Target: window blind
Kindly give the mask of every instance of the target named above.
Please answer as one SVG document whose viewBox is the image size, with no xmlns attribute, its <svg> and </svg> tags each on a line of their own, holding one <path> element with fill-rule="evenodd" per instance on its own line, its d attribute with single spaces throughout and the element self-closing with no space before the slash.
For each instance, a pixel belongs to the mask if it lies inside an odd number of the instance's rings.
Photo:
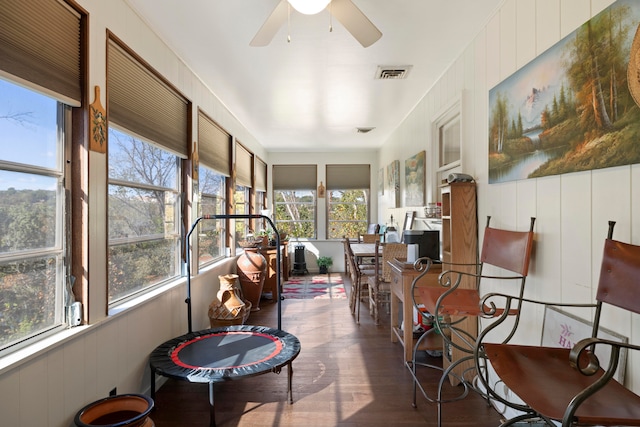
<svg viewBox="0 0 640 427">
<path fill-rule="evenodd" d="M 267 188 L 267 166 L 265 162 L 260 159 L 256 157 L 255 162 L 255 190 L 262 191 L 266 192 Z"/>
<path fill-rule="evenodd" d="M 241 185 L 247 187 L 252 187 L 252 170 L 253 164 L 252 160 L 253 156 L 250 152 L 239 143 L 236 143 L 236 157 L 235 161 L 236 175 L 236 184 Z"/>
<path fill-rule="evenodd" d="M 81 106 L 83 78 L 81 74 L 81 35 L 81 15 L 68 5 L 56 0 L 3 0 L 0 4 L 0 70 L 42 88 L 61 101 L 75 107 Z"/>
<path fill-rule="evenodd" d="M 362 189 L 370 189 L 370 164 L 341 164 L 339 165 L 326 165 L 326 184 L 327 190 L 339 190 Z"/>
<path fill-rule="evenodd" d="M 200 110 L 198 113 L 198 141 L 199 159 L 200 163 L 226 176 L 231 176 L 231 136 Z"/>
<path fill-rule="evenodd" d="M 273 190 L 316 190 L 317 182 L 317 165 L 273 165 Z"/>
<path fill-rule="evenodd" d="M 108 116 L 109 120 L 142 137 L 159 144 L 182 157 L 189 157 L 189 140 L 188 131 L 190 102 L 162 80 L 152 68 L 135 57 L 128 48 L 110 36 L 107 51 L 107 84 Z"/>
</svg>

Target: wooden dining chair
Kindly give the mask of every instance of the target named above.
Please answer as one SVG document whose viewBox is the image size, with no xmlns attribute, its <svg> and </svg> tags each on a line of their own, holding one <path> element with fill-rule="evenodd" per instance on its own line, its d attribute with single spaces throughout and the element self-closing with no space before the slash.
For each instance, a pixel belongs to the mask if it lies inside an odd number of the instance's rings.
<svg viewBox="0 0 640 427">
<path fill-rule="evenodd" d="M 380 235 L 378 234 L 365 234 L 361 235 L 361 242 L 364 243 L 375 243 L 380 241 Z"/>
<path fill-rule="evenodd" d="M 350 245 L 349 239 L 344 238 L 343 241 L 345 251 L 347 255 L 347 260 L 349 264 L 351 287 L 351 292 L 349 296 L 349 304 L 352 315 L 355 315 L 356 323 L 359 324 L 360 312 L 360 306 L 363 298 L 368 298 L 368 277 L 374 276 L 375 272 L 373 269 L 361 269 L 360 265 L 357 262 Z"/>
<path fill-rule="evenodd" d="M 374 318 L 375 325 L 379 325 L 379 311 L 381 304 L 390 304 L 391 267 L 388 262 L 396 258 L 406 258 L 407 252 L 407 245 L 402 243 L 384 243 L 376 242 L 376 249 L 374 259 L 375 268 L 374 269 L 374 276 L 368 278 L 369 304 L 371 314 Z"/>
<path fill-rule="evenodd" d="M 531 218 L 529 231 L 513 231 L 490 227 L 491 217 L 487 217 L 479 264 L 459 264 L 443 263 L 443 270 L 439 278 L 440 287 L 416 287 L 421 275 L 414 279 L 412 290 L 413 303 L 419 313 L 428 321 L 434 321 L 434 328 L 419 339 L 426 339 L 431 333 L 440 333 L 444 342 L 443 371 L 435 396 L 429 396 L 418 380 L 416 374 L 416 367 L 423 366 L 434 368 L 432 364 L 417 362 L 415 350 L 412 362 L 412 372 L 414 379 L 413 405 L 416 406 L 416 388 L 419 388 L 427 400 L 437 403 L 438 415 L 438 426 L 442 425 L 442 393 L 444 383 L 448 378 L 452 385 L 463 384 L 463 390 L 457 398 L 452 398 L 447 401 L 463 399 L 474 386 L 472 382 L 476 375 L 485 375 L 474 362 L 477 328 L 477 318 L 482 317 L 488 318 L 502 314 L 501 310 L 497 309 L 492 313 L 481 308 L 480 286 L 484 282 L 490 281 L 501 286 L 510 286 L 510 294 L 523 297 L 533 245 L 535 218 Z M 513 335 L 520 319 L 520 304 L 506 313 L 513 319 L 513 330 L 508 338 Z M 485 271 L 486 266 L 492 266 L 505 273 L 487 275 Z"/>
<path fill-rule="evenodd" d="M 640 397 L 613 378 L 619 364 L 621 350 L 640 350 L 640 346 L 621 342 L 598 338 L 602 313 L 607 310 L 615 311 L 618 318 L 625 312 L 640 314 L 640 246 L 612 240 L 614 222 L 610 221 L 608 237 L 605 242 L 595 304 L 553 304 L 496 293 L 489 294 L 482 300 L 488 309 L 496 305 L 498 300 L 510 307 L 519 305 L 523 302 L 539 306 L 574 307 L 573 314 L 578 307 L 586 308 L 585 317 L 593 316 L 592 336 L 581 340 L 571 348 L 557 348 L 538 346 L 513 345 L 500 339 L 500 328 L 507 317 L 506 311 L 479 335 L 475 354 L 476 364 L 487 359 L 499 378 L 499 388 L 503 391 L 505 386 L 519 397 L 524 403 L 512 401 L 504 397 L 486 377 L 479 377 L 491 398 L 521 412 L 518 416 L 504 422 L 501 426 L 509 426 L 524 420 L 541 419 L 550 427 L 555 426 L 554 421 L 561 422 L 563 427 L 576 425 L 621 426 L 640 426 Z M 609 358 L 608 365 L 601 367 L 596 353 L 602 354 L 601 349 Z"/>
</svg>

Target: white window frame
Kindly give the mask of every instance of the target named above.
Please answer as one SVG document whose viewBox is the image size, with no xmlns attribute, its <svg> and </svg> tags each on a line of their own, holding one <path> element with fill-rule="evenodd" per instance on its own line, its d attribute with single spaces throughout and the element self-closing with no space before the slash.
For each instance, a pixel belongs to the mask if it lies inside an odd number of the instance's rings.
<svg viewBox="0 0 640 427">
<path fill-rule="evenodd" d="M 344 190 L 336 189 L 327 191 L 326 203 L 327 209 L 327 239 L 340 239 L 344 236 L 338 234 L 334 236 L 331 235 L 332 223 L 347 223 L 362 224 L 361 228 L 362 232 L 358 232 L 357 235 L 347 235 L 348 238 L 353 239 L 357 239 L 360 234 L 365 234 L 369 223 L 370 211 L 370 191 L 367 187 L 366 189 L 350 189 Z M 331 210 L 333 205 L 347 204 L 348 202 L 341 201 L 339 202 L 332 202 L 332 192 L 346 192 L 349 191 L 363 191 L 364 202 L 354 204 L 365 206 L 366 212 L 366 217 L 361 220 L 331 220 Z"/>
<path fill-rule="evenodd" d="M 296 237 L 306 239 L 316 239 L 318 234 L 317 225 L 317 194 L 316 189 L 310 189 L 306 190 L 274 190 L 273 199 L 275 224 L 280 233 L 283 231 L 278 225 L 284 223 L 292 224 L 301 223 L 312 223 L 313 236 L 305 236 L 289 235 L 289 237 Z M 308 205 L 312 207 L 313 214 L 313 218 L 308 220 L 284 220 L 276 218 L 276 214 L 280 205 L 285 206 L 291 204 Z M 312 196 L 313 202 L 300 202 L 298 197 L 296 197 L 296 201 L 291 203 L 289 202 L 278 202 L 277 192 L 307 193 L 308 193 Z"/>
<path fill-rule="evenodd" d="M 459 171 L 462 167 L 462 133 L 463 129 L 462 124 L 462 98 L 458 97 L 443 109 L 432 121 L 432 154 L 432 166 L 435 173 L 434 179 L 435 187 L 445 184 L 448 174 L 454 171 Z M 459 154 L 457 159 L 446 161 L 444 160 L 447 150 L 450 152 L 451 147 L 456 147 Z M 435 188 L 431 187 L 435 197 L 427 197 L 428 200 L 439 200 L 439 191 Z M 451 136 L 451 130 L 456 127 L 458 131 L 452 133 L 458 137 L 453 140 L 446 137 Z"/>
<path fill-rule="evenodd" d="M 52 178 L 56 180 L 55 222 L 54 241 L 52 245 L 48 247 L 29 248 L 0 253 L 0 264 L 5 265 L 39 259 L 55 259 L 54 272 L 53 311 L 50 322 L 36 329 L 31 330 L 10 341 L 0 342 L 0 355 L 12 352 L 31 344 L 35 341 L 43 339 L 66 328 L 65 308 L 67 280 L 71 273 L 69 262 L 70 245 L 71 241 L 67 238 L 70 227 L 70 200 L 65 196 L 70 190 L 71 176 L 71 168 L 66 167 L 65 158 L 70 158 L 71 142 L 71 114 L 71 107 L 58 100 L 56 108 L 56 158 L 54 167 L 45 167 L 38 165 L 21 162 L 9 161 L 0 159 L 0 170 L 15 173 L 40 177 Z M 31 88 L 17 84 L 7 79 L 2 80 L 6 83 L 17 86 L 42 96 L 51 97 Z M 9 140 L 1 143 L 10 143 Z"/>
<path fill-rule="evenodd" d="M 172 153 L 162 146 L 149 141 L 121 127 L 111 124 L 109 131 L 114 130 L 143 143 L 148 144 L 169 154 L 175 156 L 175 187 L 165 187 L 147 183 L 143 183 L 114 178 L 109 173 L 108 182 L 108 187 L 117 186 L 127 188 L 136 191 L 161 191 L 165 193 L 165 202 L 168 206 L 163 219 L 164 226 L 162 232 L 115 238 L 109 237 L 108 245 L 109 249 L 107 256 L 111 256 L 111 248 L 126 245 L 152 243 L 161 243 L 167 240 L 172 241 L 171 248 L 173 266 L 168 267 L 173 269 L 171 274 L 158 280 L 139 284 L 132 290 L 125 294 L 112 298 L 111 278 L 108 274 L 108 301 L 109 308 L 113 308 L 153 289 L 177 279 L 182 276 L 182 262 L 180 252 L 182 237 L 180 230 L 182 217 L 181 206 L 181 161 L 180 157 Z M 110 146 L 114 143 L 113 139 L 110 134 Z"/>
<path fill-rule="evenodd" d="M 199 178 L 198 189 L 198 198 L 197 202 L 198 210 L 198 217 L 207 214 L 225 214 L 226 204 L 226 181 L 228 177 L 206 166 L 200 165 L 198 174 Z M 226 256 L 226 220 L 222 219 L 202 221 L 198 224 L 198 264 L 200 268 L 214 263 L 222 259 Z M 219 237 L 218 256 L 211 255 L 211 258 L 203 259 L 203 255 L 201 242 L 208 232 L 214 232 L 218 233 Z M 202 186 L 203 179 L 206 174 L 212 174 L 220 176 L 222 180 L 218 193 L 209 193 Z M 209 206 L 217 206 L 221 205 L 221 212 L 211 212 L 203 210 L 204 200 L 210 201 Z"/>
</svg>

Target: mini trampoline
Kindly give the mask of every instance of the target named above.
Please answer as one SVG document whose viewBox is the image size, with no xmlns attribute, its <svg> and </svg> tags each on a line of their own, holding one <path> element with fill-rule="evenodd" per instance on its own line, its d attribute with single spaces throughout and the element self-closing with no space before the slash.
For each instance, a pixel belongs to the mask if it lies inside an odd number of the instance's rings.
<svg viewBox="0 0 640 427">
<path fill-rule="evenodd" d="M 280 272 L 277 268 L 278 316 L 278 328 L 274 329 L 262 326 L 245 325 L 208 329 L 192 332 L 190 291 L 189 250 L 189 237 L 200 220 L 205 219 L 244 218 L 265 218 L 276 232 L 279 247 L 279 235 L 269 217 L 261 215 L 208 215 L 196 219 L 187 236 L 187 291 L 188 321 L 189 333 L 169 340 L 159 346 L 151 353 L 149 361 L 151 372 L 151 397 L 155 399 L 155 374 L 192 383 L 209 383 L 210 419 L 210 426 L 215 426 L 215 412 L 214 383 L 240 379 L 270 372 L 279 373 L 286 364 L 288 373 L 288 401 L 293 404 L 292 387 L 292 362 L 299 354 L 301 347 L 297 337 L 281 330 Z M 279 258 L 276 264 L 280 265 Z"/>
</svg>

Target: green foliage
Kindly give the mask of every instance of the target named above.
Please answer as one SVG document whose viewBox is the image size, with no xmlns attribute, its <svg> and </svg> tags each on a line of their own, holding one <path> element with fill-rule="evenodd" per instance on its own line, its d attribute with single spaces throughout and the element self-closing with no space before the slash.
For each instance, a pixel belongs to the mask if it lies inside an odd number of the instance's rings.
<svg viewBox="0 0 640 427">
<path fill-rule="evenodd" d="M 332 266 L 333 262 L 332 258 L 328 256 L 320 256 L 317 260 L 317 265 L 320 267 L 328 268 Z"/>
<path fill-rule="evenodd" d="M 277 229 L 281 233 L 287 233 L 290 237 L 312 238 L 316 237 L 315 222 L 315 212 L 316 208 L 315 193 L 310 191 L 274 191 L 275 205 L 275 220 Z"/>
<path fill-rule="evenodd" d="M 353 190 L 335 191 L 329 191 L 328 236 L 329 239 L 337 239 L 346 236 L 350 238 L 355 238 L 366 232 L 368 221 L 368 192 L 363 190 Z"/>
</svg>

